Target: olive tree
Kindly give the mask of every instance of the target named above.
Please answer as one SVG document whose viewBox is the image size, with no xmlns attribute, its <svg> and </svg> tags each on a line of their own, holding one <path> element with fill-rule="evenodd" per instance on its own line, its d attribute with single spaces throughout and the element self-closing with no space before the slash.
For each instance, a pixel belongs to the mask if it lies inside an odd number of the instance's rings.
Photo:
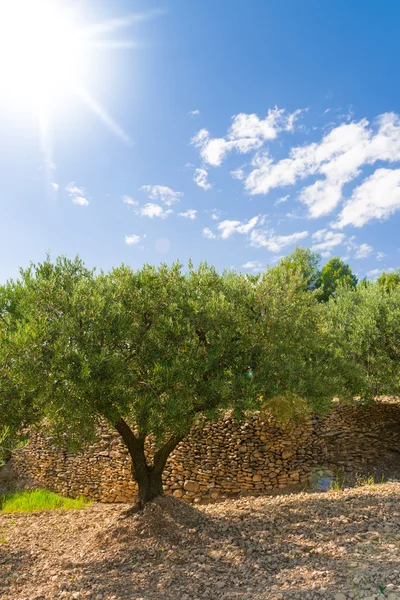
<svg viewBox="0 0 400 600">
<path fill-rule="evenodd" d="M 279 418 L 288 418 L 313 411 L 322 411 L 329 407 L 332 398 L 340 392 L 343 386 L 340 361 L 336 360 L 334 341 L 325 314 L 324 306 L 319 303 L 316 295 L 308 289 L 309 278 L 300 270 L 287 269 L 285 265 L 281 264 L 268 270 L 260 276 L 252 296 L 251 314 L 252 318 L 251 337 L 252 342 L 251 349 L 253 353 L 250 361 L 253 366 L 254 380 L 257 384 L 257 393 L 260 389 L 264 405 Z"/>
<path fill-rule="evenodd" d="M 24 349 L 25 341 L 28 337 L 23 331 L 27 324 L 24 320 L 21 310 L 21 301 L 23 296 L 22 287 L 18 284 L 12 285 L 0 286 L 0 467 L 10 458 L 12 449 L 18 446 L 24 438 L 24 431 L 26 427 L 36 422 L 40 417 L 40 412 L 30 386 L 22 385 L 22 372 L 26 373 L 30 367 L 28 347 Z"/>
<path fill-rule="evenodd" d="M 239 415 L 247 409 L 267 406 L 279 413 L 320 405 L 331 398 L 336 384 L 334 372 L 326 365 L 329 346 L 320 306 L 312 294 L 306 291 L 302 278 L 272 269 L 262 276 L 254 278 L 232 272 L 220 273 L 204 263 L 196 270 L 191 264 L 185 273 L 180 265 L 154 267 L 147 265 L 136 271 L 124 266 L 99 274 L 86 268 L 82 261 L 59 258 L 53 264 L 50 260 L 21 272 L 20 280 L 9 283 L 2 289 L 0 355 L 0 415 L 4 425 L 22 426 L 47 421 L 56 439 L 66 438 L 71 447 L 77 447 L 94 437 L 97 423 L 102 419 L 118 431 L 127 447 L 132 461 L 132 474 L 138 485 L 138 507 L 162 494 L 162 473 L 170 454 L 200 416 L 215 418 L 229 407 Z M 155 440 L 156 448 L 152 457 L 145 454 L 145 442 L 150 435 Z"/>
<path fill-rule="evenodd" d="M 383 271 L 379 278 L 376 280 L 379 286 L 387 291 L 391 291 L 394 288 L 400 286 L 400 269 L 396 269 L 396 270 L 391 272 L 387 272 Z"/>
<path fill-rule="evenodd" d="M 340 287 L 335 296 L 326 304 L 327 323 L 333 337 L 336 358 L 341 361 L 344 388 L 350 397 L 357 396 L 368 399 L 387 394 L 399 395 L 400 391 L 400 286 L 394 287 L 389 292 L 376 282 L 365 286 L 359 286 L 355 289 Z"/>
</svg>

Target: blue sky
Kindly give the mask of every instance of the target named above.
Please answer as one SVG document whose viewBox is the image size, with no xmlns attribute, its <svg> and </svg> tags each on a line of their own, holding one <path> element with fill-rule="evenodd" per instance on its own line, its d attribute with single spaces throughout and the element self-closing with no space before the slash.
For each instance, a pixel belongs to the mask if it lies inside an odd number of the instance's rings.
<svg viewBox="0 0 400 600">
<path fill-rule="evenodd" d="M 398 2 L 298 0 L 219 0 L 148 2 L 89 0 L 74 3 L 57 0 L 60 10 L 73 8 L 74 23 L 85 29 L 89 24 L 108 23 L 96 31 L 90 53 L 85 47 L 75 64 L 66 63 L 60 39 L 68 45 L 69 35 L 57 31 L 66 20 L 45 23 L 55 36 L 42 29 L 35 37 L 36 16 L 20 14 L 9 26 L 7 9 L 2 21 L 12 33 L 11 49 L 0 44 L 0 115 L 1 245 L 0 282 L 17 275 L 19 267 L 44 258 L 46 253 L 80 255 L 88 265 L 106 269 L 124 262 L 138 269 L 144 262 L 209 261 L 219 268 L 230 267 L 254 272 L 276 262 L 298 244 L 316 249 L 326 259 L 336 255 L 346 259 L 359 277 L 375 277 L 381 270 L 395 269 L 400 263 L 400 85 L 398 74 L 400 6 Z M 54 58 L 44 68 L 36 66 L 41 55 L 36 46 L 44 39 L 53 52 L 45 52 Z M 78 70 L 83 93 L 76 93 L 65 70 Z M 112 40 L 112 48 L 99 47 L 101 42 Z"/>
</svg>

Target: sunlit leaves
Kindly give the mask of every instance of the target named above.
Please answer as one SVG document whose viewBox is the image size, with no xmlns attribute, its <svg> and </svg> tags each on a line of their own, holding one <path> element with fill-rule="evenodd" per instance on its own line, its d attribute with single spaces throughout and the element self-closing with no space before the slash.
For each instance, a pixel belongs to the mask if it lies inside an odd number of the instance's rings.
<svg viewBox="0 0 400 600">
<path fill-rule="evenodd" d="M 340 291 L 328 305 L 318 302 L 315 292 L 310 291 L 310 277 L 314 278 L 315 256 L 299 254 L 312 271 L 296 268 L 290 261 L 255 277 L 228 271 L 221 274 L 207 264 L 185 269 L 179 264 L 154 266 L 146 265 L 136 272 L 124 265 L 105 274 L 88 270 L 79 259 L 58 258 L 53 264 L 50 259 L 21 273 L 20 279 L 0 288 L 0 428 L 7 426 L 12 433 L 46 418 L 57 438 L 65 435 L 71 447 L 93 438 L 99 418 L 113 425 L 122 417 L 144 436 L 151 434 L 160 442 L 175 434 L 184 435 L 200 416 L 214 418 L 230 407 L 238 417 L 254 407 L 269 410 L 284 421 L 326 407 L 335 395 L 361 394 L 373 390 L 383 392 L 399 387 L 399 287 L 390 294 L 381 292 L 378 285 L 352 291 Z"/>
<path fill-rule="evenodd" d="M 327 306 L 327 324 L 334 339 L 335 352 L 342 365 L 343 384 L 349 395 L 370 398 L 384 394 L 400 394 L 400 286 L 395 286 L 388 291 L 386 287 L 377 283 L 365 286 L 359 286 L 354 290 L 342 288 Z"/>
</svg>

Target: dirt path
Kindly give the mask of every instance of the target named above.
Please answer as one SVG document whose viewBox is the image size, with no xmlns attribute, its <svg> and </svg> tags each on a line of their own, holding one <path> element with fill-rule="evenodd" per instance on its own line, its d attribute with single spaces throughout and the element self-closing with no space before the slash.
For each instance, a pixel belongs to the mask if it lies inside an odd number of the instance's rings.
<svg viewBox="0 0 400 600">
<path fill-rule="evenodd" d="M 125 518 L 126 505 L 95 505 L 83 511 L 45 513 L 29 515 L 0 515 L 0 600 L 64 599 L 119 600 L 194 600 L 201 599 L 224 600 L 333 599 L 342 600 L 352 598 L 400 600 L 400 483 L 389 483 L 341 492 L 241 499 L 195 508 L 168 496 L 147 507 L 143 515 Z"/>
</svg>

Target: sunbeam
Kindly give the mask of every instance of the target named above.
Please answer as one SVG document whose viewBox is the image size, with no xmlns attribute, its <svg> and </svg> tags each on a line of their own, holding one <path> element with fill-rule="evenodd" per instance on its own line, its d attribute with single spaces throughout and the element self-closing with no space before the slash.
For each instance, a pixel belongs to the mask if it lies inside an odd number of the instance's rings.
<svg viewBox="0 0 400 600">
<path fill-rule="evenodd" d="M 113 18 L 101 23 L 90 25 L 84 24 L 76 10 L 72 10 L 70 5 L 62 0 L 41 0 L 37 2 L 30 0 L 2 0 L 0 4 L 0 79 L 2 86 L 2 101 L 6 96 L 12 111 L 16 106 L 36 111 L 42 146 L 46 159 L 46 164 L 52 163 L 50 118 L 60 111 L 60 103 L 64 104 L 70 94 L 76 94 L 102 122 L 110 131 L 126 143 L 130 144 L 130 137 L 101 104 L 88 90 L 86 84 L 94 51 L 101 51 L 131 49 L 138 46 L 132 39 L 105 39 L 101 37 L 127 27 L 137 21 L 142 21 L 157 15 L 159 11 L 150 11 L 146 13 L 132 14 L 122 18 Z"/>
<path fill-rule="evenodd" d="M 118 137 L 122 139 L 125 143 L 131 144 L 131 141 L 129 137 L 125 132 L 114 120 L 101 105 L 101 104 L 96 101 L 84 87 L 75 87 L 74 89 L 75 93 L 79 96 L 92 111 L 93 113 L 97 115 L 106 126 Z"/>
</svg>

